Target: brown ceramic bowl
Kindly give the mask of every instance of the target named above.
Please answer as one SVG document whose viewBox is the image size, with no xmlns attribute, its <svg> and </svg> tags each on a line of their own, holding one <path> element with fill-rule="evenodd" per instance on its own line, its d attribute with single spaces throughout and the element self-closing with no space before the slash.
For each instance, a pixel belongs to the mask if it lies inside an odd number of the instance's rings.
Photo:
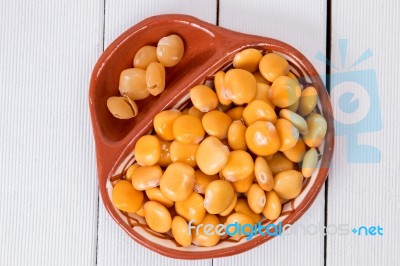
<svg viewBox="0 0 400 266">
<path fill-rule="evenodd" d="M 334 136 L 332 110 L 328 94 L 317 72 L 310 62 L 297 50 L 283 42 L 269 38 L 243 34 L 222 28 L 185 15 L 162 15 L 149 18 L 137 24 L 118 37 L 106 50 L 99 59 L 94 68 L 90 83 L 89 102 L 96 146 L 99 186 L 100 192 L 106 208 L 115 221 L 120 225 L 129 236 L 142 245 L 165 256 L 183 259 L 200 259 L 221 257 L 237 254 L 255 247 L 273 238 L 259 235 L 248 241 L 243 238 L 238 242 L 228 238 L 213 247 L 180 247 L 169 234 L 158 234 L 149 229 L 142 218 L 137 215 L 121 212 L 113 206 L 110 195 L 114 183 L 123 177 L 127 167 L 134 161 L 133 148 L 139 137 L 150 132 L 152 128 L 152 119 L 158 112 L 175 107 L 182 108 L 188 105 L 188 94 L 191 87 L 203 83 L 221 69 L 228 67 L 236 53 L 248 47 L 252 47 L 268 52 L 273 51 L 286 57 L 290 63 L 292 71 L 305 83 L 312 84 L 318 90 L 319 96 L 318 111 L 327 119 L 328 131 L 324 142 L 319 149 L 320 155 L 319 166 L 311 177 L 304 183 L 302 192 L 297 198 L 284 204 L 282 215 L 273 223 L 292 224 L 298 220 L 311 205 L 325 181 L 333 150 Z M 156 97 L 151 96 L 144 100 L 138 101 L 139 115 L 129 120 L 118 120 L 109 113 L 106 104 L 107 97 L 118 95 L 118 84 L 121 71 L 132 66 L 132 60 L 136 51 L 142 46 L 150 44 L 156 45 L 159 39 L 173 33 L 180 35 L 185 42 L 185 53 L 181 62 L 174 67 L 167 69 L 167 86 L 164 92 Z M 264 220 L 263 225 L 272 222 Z"/>
</svg>

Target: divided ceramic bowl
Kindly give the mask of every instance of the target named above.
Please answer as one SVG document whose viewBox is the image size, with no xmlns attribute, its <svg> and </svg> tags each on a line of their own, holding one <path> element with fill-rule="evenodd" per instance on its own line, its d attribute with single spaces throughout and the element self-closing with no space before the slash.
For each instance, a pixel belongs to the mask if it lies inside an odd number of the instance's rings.
<svg viewBox="0 0 400 266">
<path fill-rule="evenodd" d="M 153 231 L 147 226 L 143 218 L 137 215 L 124 213 L 115 208 L 111 201 L 111 192 L 114 183 L 123 177 L 127 167 L 135 161 L 133 149 L 138 138 L 152 130 L 152 118 L 160 111 L 173 108 L 184 109 L 189 103 L 189 91 L 193 86 L 204 83 L 211 78 L 218 70 L 225 69 L 231 65 L 234 55 L 243 49 L 252 47 L 267 52 L 274 52 L 283 56 L 289 61 L 291 70 L 304 85 L 311 84 L 317 89 L 319 97 L 317 111 L 323 115 L 327 122 L 327 132 L 324 142 L 319 148 L 319 160 L 318 165 L 312 176 L 305 180 L 301 194 L 296 198 L 284 204 L 281 216 L 275 221 L 262 220 L 263 224 L 273 223 L 292 224 L 301 217 L 314 201 L 325 181 L 333 151 L 334 140 L 332 110 L 328 94 L 317 72 L 307 58 L 294 48 L 283 42 L 270 38 L 244 34 L 228 30 L 185 15 L 162 15 L 148 18 L 132 27 L 117 38 L 100 57 L 94 68 L 90 83 L 89 102 L 96 147 L 99 187 L 102 199 L 106 208 L 117 224 L 133 239 L 144 246 L 165 256 L 183 259 L 200 259 L 221 257 L 237 254 L 255 247 L 271 239 L 269 235 L 264 236 L 258 235 L 248 241 L 244 238 L 237 242 L 226 237 L 213 247 L 180 247 L 170 234 L 160 234 Z M 183 38 L 185 46 L 185 53 L 181 63 L 166 70 L 166 89 L 157 97 L 151 96 L 138 102 L 139 113 L 135 118 L 127 120 L 116 119 L 109 113 L 106 103 L 108 97 L 118 95 L 118 84 L 121 71 L 132 66 L 132 60 L 136 51 L 144 45 L 156 45 L 160 38 L 175 33 Z"/>
</svg>

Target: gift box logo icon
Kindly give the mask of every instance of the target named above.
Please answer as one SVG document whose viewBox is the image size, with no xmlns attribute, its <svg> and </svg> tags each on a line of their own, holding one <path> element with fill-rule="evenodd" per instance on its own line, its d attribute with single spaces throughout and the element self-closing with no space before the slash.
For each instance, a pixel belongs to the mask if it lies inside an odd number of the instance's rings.
<svg viewBox="0 0 400 266">
<path fill-rule="evenodd" d="M 346 65 L 347 46 L 348 42 L 346 39 L 339 39 L 339 49 L 342 63 L 340 68 L 333 64 L 320 52 L 317 55 L 317 59 L 327 64 L 329 64 L 333 73 L 322 78 L 323 81 L 330 80 L 330 92 L 333 110 L 334 110 L 334 123 L 336 136 L 343 136 L 347 137 L 347 151 L 346 158 L 348 163 L 379 163 L 381 160 L 381 152 L 377 147 L 365 143 L 361 144 L 359 140 L 360 134 L 365 134 L 382 130 L 382 124 L 379 100 L 379 93 L 376 72 L 374 69 L 355 70 L 350 70 L 354 67 L 360 64 L 372 56 L 371 49 L 366 50 L 357 60 L 348 67 Z"/>
</svg>

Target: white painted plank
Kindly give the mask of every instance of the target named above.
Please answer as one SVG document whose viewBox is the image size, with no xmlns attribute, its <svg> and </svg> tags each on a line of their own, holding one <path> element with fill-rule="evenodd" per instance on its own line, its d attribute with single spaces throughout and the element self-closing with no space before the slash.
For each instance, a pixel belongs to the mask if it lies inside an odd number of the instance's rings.
<svg viewBox="0 0 400 266">
<path fill-rule="evenodd" d="M 120 0 L 118 1 L 106 1 L 105 26 L 105 42 L 106 46 L 112 42 L 117 36 L 133 25 L 150 16 L 161 14 L 174 13 L 182 13 L 195 16 L 210 23 L 215 23 L 216 19 L 216 0 L 198 1 L 192 0 L 183 2 L 178 0 L 158 1 L 154 0 L 148 1 L 142 1 Z M 210 260 L 192 261 L 176 260 L 164 257 L 143 247 L 135 242 L 117 226 L 104 208 L 103 204 L 100 199 L 98 238 L 98 252 L 97 261 L 98 265 L 171 265 L 185 265 L 189 263 L 192 265 L 211 265 L 212 261 Z"/>
<path fill-rule="evenodd" d="M 232 1 L 220 0 L 220 8 L 219 25 L 234 30 L 242 32 L 275 38 L 291 44 L 307 56 L 321 74 L 325 74 L 325 66 L 314 59 L 317 53 L 326 51 L 326 20 L 327 8 L 325 2 L 316 0 L 298 1 L 252 1 L 238 0 Z M 262 262 L 271 265 L 323 265 L 324 255 L 324 234 L 306 235 L 293 235 L 278 237 L 248 252 L 233 257 L 213 260 L 214 265 L 258 265 Z M 324 186 L 319 195 L 312 206 L 297 223 L 306 226 L 315 225 L 323 229 L 324 221 Z"/>
<path fill-rule="evenodd" d="M 0 265 L 89 265 L 95 263 L 97 219 L 97 198 L 98 193 L 95 169 L 94 152 L 88 109 L 88 84 L 92 68 L 101 51 L 102 43 L 102 24 L 103 6 L 102 2 L 93 0 L 85 1 L 18 1 L 0 1 L 0 168 L 2 172 L 2 183 L 0 190 Z"/>
<path fill-rule="evenodd" d="M 344 81 L 355 77 L 354 70 L 363 72 L 371 68 L 376 74 L 377 86 L 374 85 L 375 76 L 368 74 L 354 80 L 360 83 L 366 82 L 367 86 L 354 84 L 350 86 L 337 85 L 332 88 L 332 93 L 339 96 L 355 88 L 359 88 L 366 96 L 355 91 L 355 99 L 359 99 L 359 107 L 349 114 L 338 112 L 349 107 L 334 104 L 336 120 L 349 126 L 336 126 L 337 131 L 344 128 L 347 133 L 336 137 L 334 162 L 329 182 L 328 205 L 328 222 L 334 224 L 348 224 L 350 229 L 361 226 L 383 226 L 383 236 L 357 236 L 352 234 L 340 237 L 334 236 L 328 237 L 328 248 L 327 265 L 398 265 L 400 260 L 399 245 L 400 231 L 397 226 L 400 215 L 400 180 L 398 175 L 400 168 L 398 161 L 400 142 L 398 136 L 400 126 L 398 113 L 400 96 L 398 88 L 400 81 L 399 74 L 400 20 L 398 13 L 400 9 L 400 2 L 394 0 L 382 2 L 349 1 L 339 0 L 333 1 L 332 26 L 332 61 L 337 67 L 333 72 L 333 78 L 347 73 L 348 77 Z M 381 158 L 379 163 L 364 160 L 360 163 L 351 163 L 350 159 L 360 159 L 365 154 L 370 161 L 376 158 L 370 151 L 362 151 L 355 146 L 353 141 L 349 141 L 349 133 L 358 138 L 358 143 L 373 146 L 380 151 Z M 341 55 L 338 43 L 339 39 L 348 39 L 347 55 L 345 65 L 341 65 Z M 349 67 L 369 48 L 372 52 L 373 56 L 353 68 Z M 364 105 L 370 112 L 364 119 L 360 111 Z M 375 92 L 379 95 L 368 97 L 368 91 Z M 383 127 L 379 127 L 378 118 L 380 114 Z M 346 154 L 350 151 L 356 154 L 349 158 Z M 373 111 L 373 106 L 380 106 L 380 110 Z M 374 112 L 378 117 L 370 116 Z M 368 108 L 368 98 L 371 104 Z"/>
</svg>

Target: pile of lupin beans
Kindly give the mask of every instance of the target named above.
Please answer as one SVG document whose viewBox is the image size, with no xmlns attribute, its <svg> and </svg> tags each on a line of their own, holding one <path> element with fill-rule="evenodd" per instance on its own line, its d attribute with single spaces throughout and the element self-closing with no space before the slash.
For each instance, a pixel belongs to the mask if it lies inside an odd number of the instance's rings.
<svg viewBox="0 0 400 266">
<path fill-rule="evenodd" d="M 141 47 L 136 53 L 133 60 L 133 68 L 126 69 L 121 72 L 119 82 L 119 91 L 121 96 L 113 96 L 107 99 L 107 107 L 113 116 L 120 119 L 129 119 L 135 117 L 139 111 L 135 101 L 145 99 L 150 95 L 157 96 L 165 89 L 165 67 L 172 67 L 179 63 L 183 56 L 184 52 L 184 44 L 181 38 L 177 35 L 173 34 L 162 38 L 158 42 L 157 47 L 148 45 Z"/>
<path fill-rule="evenodd" d="M 283 202 L 296 198 L 301 192 L 304 179 L 311 176 L 317 164 L 318 158 L 317 147 L 323 142 L 327 128 L 327 124 L 323 116 L 315 112 L 318 98 L 316 89 L 311 86 L 303 88 L 294 74 L 289 71 L 289 64 L 285 58 L 275 53 L 268 53 L 264 55 L 258 50 L 251 48 L 237 53 L 233 61 L 233 67 L 225 72 L 221 71 L 216 73 L 212 85 L 197 85 L 190 90 L 190 98 L 193 106 L 182 111 L 174 109 L 162 111 L 155 116 L 153 121 L 154 133 L 140 137 L 135 146 L 134 151 L 136 162 L 128 168 L 125 178 L 116 183 L 112 192 L 113 203 L 120 210 L 142 216 L 151 229 L 160 233 L 171 232 L 176 241 L 181 245 L 214 246 L 221 240 L 218 234 L 206 235 L 202 226 L 197 233 L 188 231 L 188 223 L 193 219 L 193 225 L 226 223 L 254 224 L 260 221 L 263 215 L 266 219 L 275 220 L 280 216 Z"/>
</svg>

